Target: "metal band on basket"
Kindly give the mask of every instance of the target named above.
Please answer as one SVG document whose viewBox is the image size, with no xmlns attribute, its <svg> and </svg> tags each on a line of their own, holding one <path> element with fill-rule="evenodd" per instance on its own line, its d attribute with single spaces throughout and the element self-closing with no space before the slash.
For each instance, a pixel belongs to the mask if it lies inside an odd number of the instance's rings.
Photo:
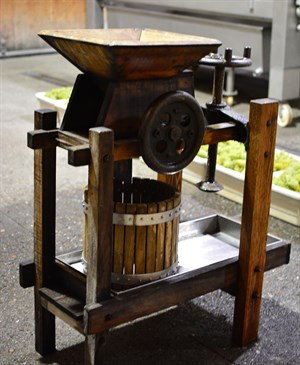
<svg viewBox="0 0 300 365">
<path fill-rule="evenodd" d="M 154 225 L 168 222 L 179 216 L 180 214 L 181 207 L 179 206 L 170 210 L 163 212 L 148 214 L 150 213 L 144 214 L 125 214 L 113 213 L 113 224 L 118 224 L 128 226 L 145 226 Z"/>
<path fill-rule="evenodd" d="M 181 196 L 175 187 L 160 181 L 148 179 L 132 178 L 131 181 L 114 180 L 114 203 L 112 241 L 112 273 L 111 280 L 113 289 L 119 290 L 147 283 L 167 277 L 176 273 L 178 264 L 177 256 L 179 219 L 181 210 Z M 87 273 L 88 259 L 88 218 L 89 204 L 88 189 L 84 190 L 83 208 L 85 221 L 84 244 L 82 258 L 83 271 Z"/>
<path fill-rule="evenodd" d="M 176 261 L 176 262 L 166 269 L 156 272 L 147 273 L 143 274 L 119 274 L 112 272 L 112 283 L 116 284 L 125 285 L 138 285 L 143 284 L 167 277 L 176 273 L 178 269 L 178 261 Z"/>
</svg>

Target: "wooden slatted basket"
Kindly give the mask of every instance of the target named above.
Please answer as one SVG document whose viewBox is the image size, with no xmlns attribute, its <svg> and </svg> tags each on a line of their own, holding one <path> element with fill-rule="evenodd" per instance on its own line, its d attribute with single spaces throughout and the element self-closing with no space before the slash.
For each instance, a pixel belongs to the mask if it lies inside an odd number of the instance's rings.
<svg viewBox="0 0 300 365">
<path fill-rule="evenodd" d="M 119 290 L 123 287 L 139 285 L 165 277 L 175 273 L 177 269 L 178 233 L 181 196 L 175 188 L 165 183 L 156 180 L 133 178 L 131 182 L 126 182 L 118 180 L 114 180 L 113 253 L 113 264 L 112 281 Z M 83 260 L 87 255 L 87 246 L 85 237 L 84 241 Z"/>
</svg>

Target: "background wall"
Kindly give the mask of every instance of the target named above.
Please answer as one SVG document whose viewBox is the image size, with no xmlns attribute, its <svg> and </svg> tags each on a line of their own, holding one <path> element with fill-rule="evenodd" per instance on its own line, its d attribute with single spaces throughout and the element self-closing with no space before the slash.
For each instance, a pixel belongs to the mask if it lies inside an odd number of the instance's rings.
<svg viewBox="0 0 300 365">
<path fill-rule="evenodd" d="M 21 50 L 41 48 L 47 47 L 46 43 L 37 36 L 38 32 L 43 29 L 62 28 L 85 28 L 86 24 L 86 0 L 0 0 L 0 32 L 1 52 L 16 50 Z"/>
</svg>

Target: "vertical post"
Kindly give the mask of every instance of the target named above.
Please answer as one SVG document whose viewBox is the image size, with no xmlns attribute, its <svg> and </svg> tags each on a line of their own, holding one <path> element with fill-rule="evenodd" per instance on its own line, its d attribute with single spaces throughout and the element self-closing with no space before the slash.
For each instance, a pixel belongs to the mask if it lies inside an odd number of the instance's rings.
<svg viewBox="0 0 300 365">
<path fill-rule="evenodd" d="M 269 99 L 259 99 L 251 102 L 250 107 L 249 126 L 250 130 L 249 145 L 247 156 L 241 229 L 239 259 L 238 282 L 237 294 L 235 302 L 234 320 L 233 327 L 233 342 L 240 346 L 245 346 L 257 339 L 265 262 L 266 254 L 266 243 L 267 237 L 273 167 L 274 153 L 275 146 L 278 103 Z"/>
<path fill-rule="evenodd" d="M 56 148 L 34 150 L 34 245 L 35 279 L 34 291 L 35 301 L 35 343 L 36 349 L 40 354 L 44 356 L 55 351 L 55 316 L 42 307 L 39 289 L 51 283 L 55 261 L 55 240 L 56 174 Z M 48 130 L 56 128 L 57 112 L 49 110 L 39 110 L 35 111 L 34 122 L 34 128 Z"/>
<path fill-rule="evenodd" d="M 87 259 L 87 287 L 86 300 L 87 304 L 93 304 L 110 297 L 112 262 L 112 230 L 113 224 L 112 220 L 113 214 L 113 147 L 114 138 L 113 131 L 104 127 L 100 127 L 90 129 L 89 135 L 91 156 L 89 168 L 88 195 L 88 238 L 89 236 Z M 102 338 L 100 333 L 95 335 L 87 335 L 85 343 L 85 365 L 97 364 L 100 358 L 99 349 Z"/>
</svg>

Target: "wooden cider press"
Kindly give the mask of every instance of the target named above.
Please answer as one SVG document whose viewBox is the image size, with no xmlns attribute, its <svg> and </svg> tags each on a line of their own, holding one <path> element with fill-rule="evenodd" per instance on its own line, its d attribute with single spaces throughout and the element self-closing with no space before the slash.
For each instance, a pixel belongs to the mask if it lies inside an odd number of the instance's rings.
<svg viewBox="0 0 300 365">
<path fill-rule="evenodd" d="M 215 53 L 221 44 L 218 40 L 147 29 L 78 30 L 44 31 L 39 35 L 67 59 L 82 71 L 77 77 L 60 130 L 66 133 L 87 136 L 91 128 L 104 127 L 114 131 L 114 193 L 112 283 L 118 288 L 140 284 L 168 276 L 176 272 L 181 179 L 181 172 L 194 158 L 199 150 L 206 132 L 212 124 L 233 122 L 238 125 L 236 139 L 242 142 L 247 143 L 247 120 L 222 102 L 222 97 L 225 67 L 250 66 L 250 48 L 246 46 L 243 57 L 233 57 L 231 49 L 227 49 L 224 56 Z M 213 66 L 215 70 L 212 101 L 202 108 L 194 97 L 194 69 L 200 65 Z M 209 144 L 207 177 L 197 185 L 202 191 L 219 191 L 220 186 L 215 180 L 217 144 Z M 132 159 L 141 156 L 150 168 L 158 173 L 158 181 L 132 177 Z M 80 145 L 69 149 L 69 163 L 76 165 L 86 164 L 89 154 L 88 146 Z M 86 227 L 83 254 L 83 267 L 88 270 L 88 231 Z M 84 205 L 87 212 L 90 197 L 86 188 Z"/>
</svg>

